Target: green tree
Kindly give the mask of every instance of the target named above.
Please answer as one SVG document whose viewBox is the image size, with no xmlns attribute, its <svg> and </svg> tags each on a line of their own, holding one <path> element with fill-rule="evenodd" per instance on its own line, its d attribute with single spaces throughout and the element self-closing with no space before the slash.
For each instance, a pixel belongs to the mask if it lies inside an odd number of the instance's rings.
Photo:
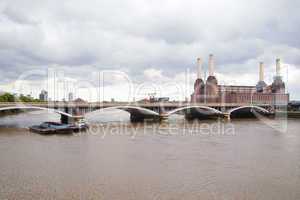
<svg viewBox="0 0 300 200">
<path fill-rule="evenodd" d="M 19 97 L 16 97 L 12 94 L 8 93 L 3 93 L 5 94 L 0 95 L 0 102 L 17 102 L 15 101 L 24 102 L 44 102 L 38 99 L 36 99 L 30 96 L 26 96 L 21 94 Z"/>
<path fill-rule="evenodd" d="M 34 99 L 32 97 L 28 96 L 20 95 L 19 100 L 19 101 L 24 102 L 34 102 Z"/>
<path fill-rule="evenodd" d="M 15 100 L 15 96 L 9 93 L 5 93 L 1 95 L 0 96 L 0 102 L 14 102 Z"/>
</svg>

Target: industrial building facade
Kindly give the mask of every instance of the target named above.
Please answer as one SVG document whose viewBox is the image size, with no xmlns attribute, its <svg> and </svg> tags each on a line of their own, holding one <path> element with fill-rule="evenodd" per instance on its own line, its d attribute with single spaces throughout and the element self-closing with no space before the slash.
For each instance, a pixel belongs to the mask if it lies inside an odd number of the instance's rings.
<svg viewBox="0 0 300 200">
<path fill-rule="evenodd" d="M 213 56 L 211 53 L 209 56 L 209 64 L 208 62 L 209 75 L 205 83 L 202 77 L 202 61 L 199 57 L 197 60 L 197 78 L 194 84 L 194 91 L 191 97 L 191 103 L 228 103 L 251 104 L 258 104 L 281 105 L 287 105 L 289 101 L 289 94 L 285 90 L 285 84 L 282 80 L 282 76 L 280 74 L 280 70 L 281 66 L 280 59 L 276 59 L 276 74 L 273 80 L 273 83 L 269 85 L 266 84 L 264 80 L 264 64 L 260 61 L 259 70 L 259 78 L 258 82 L 256 86 L 245 86 L 223 85 L 219 85 L 217 79 L 214 74 L 214 61 Z"/>
</svg>

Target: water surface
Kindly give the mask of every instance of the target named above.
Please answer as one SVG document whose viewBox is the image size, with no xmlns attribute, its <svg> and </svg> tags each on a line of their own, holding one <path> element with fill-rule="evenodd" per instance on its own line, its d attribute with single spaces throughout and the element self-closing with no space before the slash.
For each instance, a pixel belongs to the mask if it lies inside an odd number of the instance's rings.
<svg viewBox="0 0 300 200">
<path fill-rule="evenodd" d="M 217 125 L 215 121 L 204 121 L 192 123 L 186 123 L 184 119 L 177 117 L 164 124 L 130 124 L 126 113 L 120 113 L 115 116 L 109 114 L 105 117 L 98 115 L 87 117 L 94 128 L 90 134 L 72 135 L 59 135 L 45 136 L 28 132 L 27 126 L 45 121 L 59 121 L 59 116 L 46 113 L 29 114 L 23 113 L 16 116 L 0 118 L 0 199 L 273 199 L 300 199 L 300 129 L 299 120 L 289 120 L 286 132 L 281 132 L 274 129 L 262 122 L 253 120 L 238 120 L 230 122 L 218 122 L 226 128 L 234 128 L 234 134 L 215 134 L 211 132 L 194 132 L 199 124 Z M 106 123 L 97 125 L 99 121 Z M 122 124 L 117 123 L 121 119 Z"/>
</svg>

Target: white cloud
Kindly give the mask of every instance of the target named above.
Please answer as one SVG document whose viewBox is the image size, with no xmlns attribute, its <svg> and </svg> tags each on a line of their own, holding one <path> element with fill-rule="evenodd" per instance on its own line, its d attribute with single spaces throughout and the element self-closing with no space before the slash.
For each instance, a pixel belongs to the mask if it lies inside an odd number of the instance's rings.
<svg viewBox="0 0 300 200">
<path fill-rule="evenodd" d="M 164 78 L 162 74 L 162 70 L 154 69 L 155 68 L 152 68 L 144 70 L 144 72 L 143 72 L 146 79 L 151 80 L 149 81 L 153 81 L 155 80 Z"/>
</svg>

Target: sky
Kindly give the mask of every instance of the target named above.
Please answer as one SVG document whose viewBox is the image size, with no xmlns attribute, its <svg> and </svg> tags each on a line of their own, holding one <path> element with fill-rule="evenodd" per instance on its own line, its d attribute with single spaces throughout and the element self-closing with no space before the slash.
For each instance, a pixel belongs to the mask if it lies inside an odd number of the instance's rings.
<svg viewBox="0 0 300 200">
<path fill-rule="evenodd" d="M 265 81 L 270 84 L 275 73 L 275 59 L 280 58 L 282 62 L 282 75 L 292 99 L 300 99 L 300 87 L 298 83 L 300 76 L 300 21 L 300 0 L 211 0 L 207 1 L 197 0 L 71 0 L 50 0 L 0 0 L 0 90 L 34 95 L 36 98 L 41 89 L 49 90 L 49 96 L 53 99 L 67 98 L 69 91 L 77 97 L 92 101 L 99 99 L 104 100 L 129 100 L 142 98 L 153 92 L 158 96 L 169 96 L 173 99 L 184 99 L 192 93 L 192 86 L 196 76 L 196 58 L 201 57 L 204 61 L 204 69 L 207 69 L 208 54 L 213 53 L 215 58 L 215 72 L 219 83 L 238 85 L 255 85 L 258 80 L 258 63 L 262 60 L 265 64 Z"/>
</svg>

